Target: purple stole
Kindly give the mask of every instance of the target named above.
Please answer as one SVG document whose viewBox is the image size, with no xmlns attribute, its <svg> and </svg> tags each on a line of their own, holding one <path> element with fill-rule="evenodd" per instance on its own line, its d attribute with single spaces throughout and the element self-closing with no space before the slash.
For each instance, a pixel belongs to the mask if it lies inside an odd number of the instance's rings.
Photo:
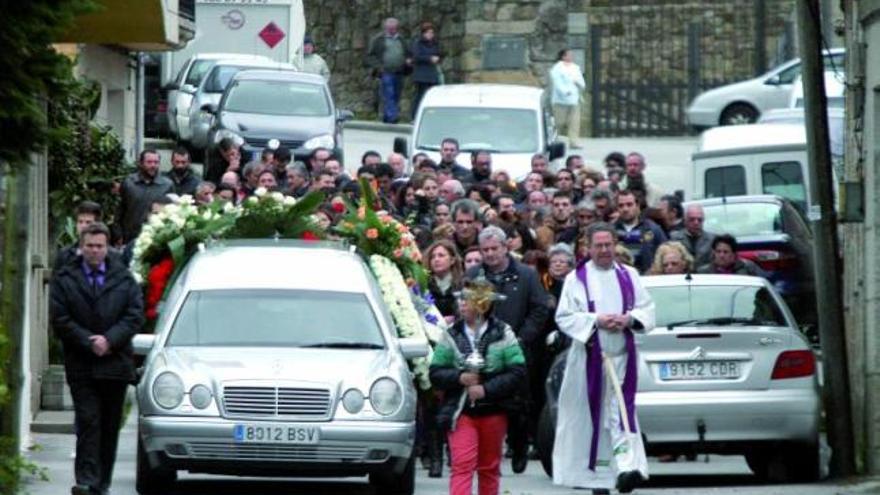
<svg viewBox="0 0 880 495">
<path fill-rule="evenodd" d="M 592 423 L 592 434 L 590 448 L 589 469 L 595 472 L 599 434 L 603 384 L 604 378 L 602 362 L 602 351 L 598 332 L 594 332 L 587 342 L 587 391 Z M 624 332 L 627 357 L 626 373 L 622 385 L 622 391 L 626 409 L 633 431 L 636 432 L 635 417 L 635 399 L 637 384 L 637 358 L 633 332 L 628 327 Z M 623 314 L 629 312 L 634 308 L 635 300 L 634 287 L 630 275 L 626 269 L 615 263 L 614 268 L 621 291 L 623 302 Z M 587 281 L 587 262 L 585 261 L 576 269 L 576 276 L 584 286 L 588 303 L 588 309 L 589 313 L 595 313 L 595 304 L 589 293 L 589 287 Z M 622 421 L 621 427 L 626 428 Z"/>
</svg>

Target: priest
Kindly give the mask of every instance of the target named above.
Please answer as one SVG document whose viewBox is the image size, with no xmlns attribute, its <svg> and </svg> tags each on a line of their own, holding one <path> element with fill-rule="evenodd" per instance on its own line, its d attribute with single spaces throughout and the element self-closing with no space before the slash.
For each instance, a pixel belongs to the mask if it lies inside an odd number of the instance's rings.
<svg viewBox="0 0 880 495">
<path fill-rule="evenodd" d="M 594 494 L 607 494 L 613 488 L 626 494 L 648 477 L 647 461 L 635 410 L 638 365 L 634 332 L 647 332 L 654 327 L 654 304 L 649 294 L 643 289 L 637 270 L 615 262 L 616 231 L 608 223 L 595 223 L 587 231 L 589 259 L 566 277 L 556 312 L 556 321 L 560 330 L 572 338 L 560 392 L 553 459 L 553 479 L 555 484 L 592 489 Z"/>
</svg>

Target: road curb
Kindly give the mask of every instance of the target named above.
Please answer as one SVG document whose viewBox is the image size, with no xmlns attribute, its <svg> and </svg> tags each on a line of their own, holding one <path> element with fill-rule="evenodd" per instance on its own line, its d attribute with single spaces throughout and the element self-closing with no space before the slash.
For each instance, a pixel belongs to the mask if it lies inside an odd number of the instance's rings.
<svg viewBox="0 0 880 495">
<path fill-rule="evenodd" d="M 74 414 L 73 410 L 57 411 L 40 410 L 30 425 L 30 431 L 34 433 L 65 434 L 74 434 Z"/>
<path fill-rule="evenodd" d="M 402 133 L 409 134 L 412 130 L 412 124 L 393 124 L 381 122 L 356 120 L 348 121 L 344 124 L 345 129 L 362 130 L 385 132 Z"/>
</svg>

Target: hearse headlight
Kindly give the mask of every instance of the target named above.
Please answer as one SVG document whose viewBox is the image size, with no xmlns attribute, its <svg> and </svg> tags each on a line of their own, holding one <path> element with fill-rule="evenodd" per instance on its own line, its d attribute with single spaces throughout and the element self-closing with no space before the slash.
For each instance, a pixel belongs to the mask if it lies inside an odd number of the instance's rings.
<svg viewBox="0 0 880 495">
<path fill-rule="evenodd" d="M 403 393 L 399 384 L 395 381 L 386 377 L 375 381 L 372 386 L 370 392 L 370 401 L 374 410 L 380 414 L 385 415 L 390 415 L 397 411 L 402 403 L 403 399 Z"/>
<path fill-rule="evenodd" d="M 162 372 L 154 381 L 152 387 L 152 391 L 154 399 L 159 406 L 166 409 L 173 409 L 177 407 L 181 404 L 185 392 L 182 380 L 178 375 L 172 372 Z"/>
</svg>

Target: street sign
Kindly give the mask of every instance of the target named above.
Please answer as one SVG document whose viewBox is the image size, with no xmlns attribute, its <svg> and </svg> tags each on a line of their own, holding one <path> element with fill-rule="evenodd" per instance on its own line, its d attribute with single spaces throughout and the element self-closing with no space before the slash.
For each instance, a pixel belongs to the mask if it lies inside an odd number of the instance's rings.
<svg viewBox="0 0 880 495">
<path fill-rule="evenodd" d="M 285 33 L 273 22 L 271 22 L 263 28 L 257 35 L 271 48 L 273 48 L 284 39 Z"/>
</svg>

